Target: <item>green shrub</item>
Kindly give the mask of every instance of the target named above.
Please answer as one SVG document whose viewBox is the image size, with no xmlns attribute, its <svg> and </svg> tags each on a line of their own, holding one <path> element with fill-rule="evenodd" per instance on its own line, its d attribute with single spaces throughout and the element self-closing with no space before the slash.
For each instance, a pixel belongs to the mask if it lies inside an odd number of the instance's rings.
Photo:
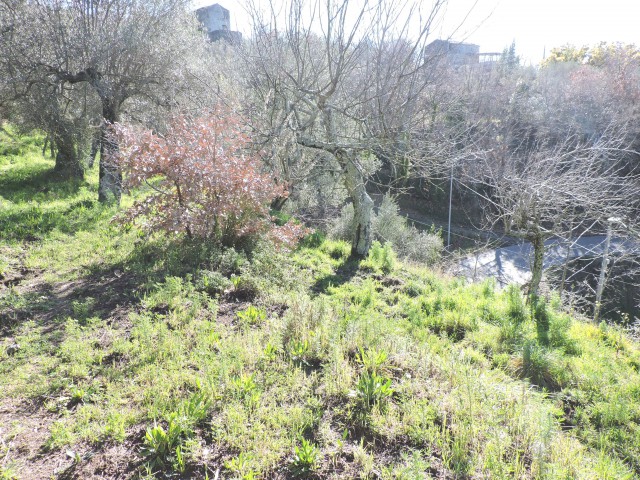
<svg viewBox="0 0 640 480">
<path fill-rule="evenodd" d="M 550 317 L 548 339 L 549 337 L 549 345 L 556 348 L 562 348 L 567 354 L 575 354 L 579 353 L 579 348 L 576 342 L 569 337 L 568 333 L 572 324 L 572 320 L 568 315 L 559 313 L 551 312 Z"/>
<path fill-rule="evenodd" d="M 348 258 L 350 254 L 351 250 L 350 244 L 340 241 L 324 241 L 320 247 L 320 250 L 328 255 L 335 260 L 344 260 Z"/>
<path fill-rule="evenodd" d="M 390 242 L 399 256 L 413 261 L 429 265 L 433 264 L 439 259 L 443 246 L 440 236 L 432 232 L 423 232 L 408 224 L 406 218 L 399 213 L 399 208 L 390 195 L 385 195 L 376 214 L 372 219 L 372 229 L 375 238 L 382 242 Z"/>
<path fill-rule="evenodd" d="M 351 241 L 353 235 L 354 215 L 354 208 L 352 203 L 348 203 L 342 207 L 339 215 L 329 224 L 328 231 L 329 235 L 334 238 L 347 241 Z"/>
<path fill-rule="evenodd" d="M 320 246 L 324 242 L 326 238 L 326 233 L 320 230 L 315 230 L 304 237 L 300 242 L 300 246 L 308 248 L 316 248 Z"/>
<path fill-rule="evenodd" d="M 383 273 L 388 274 L 392 272 L 395 267 L 397 259 L 392 247 L 388 242 L 382 245 L 378 241 L 374 241 L 372 245 L 367 258 L 360 266 L 371 268 L 375 270 L 381 270 Z"/>
<path fill-rule="evenodd" d="M 432 232 L 421 231 L 408 224 L 406 218 L 399 213 L 399 208 L 389 195 L 385 195 L 377 213 L 372 215 L 372 231 L 374 239 L 382 243 L 390 243 L 396 253 L 402 258 L 429 265 L 433 264 L 439 259 L 443 246 L 440 236 Z M 329 226 L 329 234 L 335 238 L 351 241 L 353 233 L 353 226 L 354 210 L 352 204 L 348 204 L 343 207 L 340 214 Z"/>
<path fill-rule="evenodd" d="M 217 261 L 217 267 L 216 269 L 226 276 L 240 273 L 244 264 L 247 262 L 247 258 L 244 252 L 239 252 L 233 248 L 229 247 L 230 248 L 224 248 Z"/>
<path fill-rule="evenodd" d="M 201 270 L 196 274 L 195 285 L 197 290 L 204 292 L 213 297 L 220 295 L 233 286 L 232 282 L 218 271 Z"/>
</svg>

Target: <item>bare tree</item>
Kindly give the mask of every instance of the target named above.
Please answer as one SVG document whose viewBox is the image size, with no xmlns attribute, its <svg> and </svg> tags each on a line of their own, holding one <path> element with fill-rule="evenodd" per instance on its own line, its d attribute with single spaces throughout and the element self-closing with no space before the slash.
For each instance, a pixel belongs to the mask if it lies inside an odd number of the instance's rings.
<svg viewBox="0 0 640 480">
<path fill-rule="evenodd" d="M 321 152 L 314 161 L 335 163 L 354 208 L 352 256 L 366 256 L 371 244 L 371 218 L 373 203 L 366 189 L 367 180 L 383 160 L 406 169 L 419 167 L 425 158 L 421 140 L 430 116 L 429 102 L 425 101 L 427 88 L 432 84 L 432 66 L 425 53 L 429 34 L 446 0 L 437 0 L 424 12 L 418 4 L 401 4 L 390 2 L 350 2 L 346 0 L 312 1 L 290 0 L 282 6 L 285 20 L 281 19 L 275 3 L 270 3 L 270 10 L 265 14 L 256 3 L 250 6 L 255 31 L 244 55 L 250 85 L 260 102 L 256 107 L 269 120 L 256 127 L 267 143 L 287 137 L 300 148 Z"/>
<path fill-rule="evenodd" d="M 484 181 L 492 190 L 491 203 L 487 211 L 491 219 L 502 223 L 507 233 L 530 241 L 533 247 L 532 276 L 529 293 L 535 298 L 542 277 L 545 240 L 555 236 L 564 237 L 587 230 L 595 233 L 606 228 L 608 218 L 615 216 L 628 216 L 635 210 L 633 205 L 637 192 L 629 177 L 623 174 L 623 168 L 615 158 L 626 146 L 617 138 L 602 138 L 594 142 L 580 142 L 569 134 L 562 143 L 553 145 L 536 142 L 533 147 L 519 154 L 510 153 L 503 168 L 496 168 L 496 157 L 490 152 L 481 167 L 485 175 Z"/>
</svg>

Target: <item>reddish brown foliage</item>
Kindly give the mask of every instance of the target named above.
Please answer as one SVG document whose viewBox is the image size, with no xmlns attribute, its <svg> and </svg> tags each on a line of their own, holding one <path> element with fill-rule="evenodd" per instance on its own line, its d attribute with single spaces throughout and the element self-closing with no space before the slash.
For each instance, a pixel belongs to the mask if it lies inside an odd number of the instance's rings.
<svg viewBox="0 0 640 480">
<path fill-rule="evenodd" d="M 134 205 L 128 212 L 127 221 L 139 221 L 149 230 L 160 230 L 173 233 L 186 232 L 188 236 L 216 240 L 228 245 L 234 245 L 264 235 L 285 246 L 291 246 L 305 233 L 303 228 L 289 224 L 278 228 L 270 221 L 268 205 L 273 199 L 287 194 L 284 187 L 275 183 L 273 178 L 261 171 L 262 165 L 258 156 L 250 154 L 247 147 L 249 139 L 242 131 L 238 116 L 219 111 L 215 114 L 201 118 L 178 116 L 174 118 L 168 131 L 162 136 L 151 132 L 119 124 L 113 126 L 121 147 L 118 161 L 125 175 L 124 189 L 131 189 L 145 183 L 153 189 L 153 193 Z"/>
</svg>

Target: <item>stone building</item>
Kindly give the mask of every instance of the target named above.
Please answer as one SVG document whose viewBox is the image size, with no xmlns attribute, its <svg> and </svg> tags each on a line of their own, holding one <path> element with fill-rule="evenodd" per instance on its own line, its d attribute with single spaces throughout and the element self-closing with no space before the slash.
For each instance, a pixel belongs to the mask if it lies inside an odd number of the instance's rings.
<svg viewBox="0 0 640 480">
<path fill-rule="evenodd" d="M 240 32 L 231 30 L 230 12 L 218 3 L 200 8 L 195 12 L 198 19 L 206 31 L 211 41 L 216 41 L 222 39 L 235 43 L 241 41 L 242 37 Z"/>
<path fill-rule="evenodd" d="M 479 45 L 469 43 L 455 42 L 447 40 L 443 40 L 437 39 L 426 46 L 426 55 L 429 57 L 442 59 L 451 65 L 456 67 L 464 65 L 469 65 L 478 64 L 480 61 Z"/>
</svg>

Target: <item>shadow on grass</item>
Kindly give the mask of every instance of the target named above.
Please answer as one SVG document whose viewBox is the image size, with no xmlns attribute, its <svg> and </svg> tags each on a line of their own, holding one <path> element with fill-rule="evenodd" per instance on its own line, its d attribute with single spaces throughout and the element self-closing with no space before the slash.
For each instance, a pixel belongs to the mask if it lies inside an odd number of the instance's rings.
<svg viewBox="0 0 640 480">
<path fill-rule="evenodd" d="M 7 171 L 0 179 L 0 195 L 10 202 L 16 203 L 29 201 L 35 199 L 47 200 L 52 198 L 59 199 L 66 199 L 77 195 L 80 188 L 88 184 L 84 180 L 63 178 L 54 170 L 52 165 L 38 163 L 16 166 Z"/>
<path fill-rule="evenodd" d="M 34 241 L 41 240 L 48 234 L 54 230 L 70 234 L 93 228 L 98 220 L 106 215 L 110 217 L 114 213 L 113 208 L 100 205 L 97 200 L 85 199 L 79 199 L 69 204 L 64 205 L 57 209 L 44 209 L 39 205 L 32 205 L 26 208 L 8 209 L 0 214 L 0 229 L 4 239 L 16 241 Z"/>
<path fill-rule="evenodd" d="M 327 275 L 317 280 L 312 287 L 312 290 L 317 293 L 326 293 L 329 287 L 338 287 L 352 280 L 357 274 L 359 270 L 361 260 L 349 258 L 335 270 L 334 274 Z"/>
<path fill-rule="evenodd" d="M 57 283 L 52 285 L 40 280 L 41 272 L 25 270 L 20 278 L 11 280 L 10 288 L 0 291 L 0 338 L 13 335 L 17 326 L 28 320 L 34 321 L 38 327 L 45 327 L 43 332 L 51 342 L 56 343 L 60 334 L 55 331 L 62 329 L 67 318 L 72 317 L 80 321 L 96 316 L 114 323 L 128 322 L 128 313 L 138 307 L 145 293 L 170 276 L 184 276 L 195 273 L 198 269 L 213 265 L 219 260 L 221 251 L 219 247 L 185 239 L 172 240 L 161 237 L 153 241 L 141 242 L 124 261 L 92 268 L 88 275 L 71 281 Z"/>
</svg>

